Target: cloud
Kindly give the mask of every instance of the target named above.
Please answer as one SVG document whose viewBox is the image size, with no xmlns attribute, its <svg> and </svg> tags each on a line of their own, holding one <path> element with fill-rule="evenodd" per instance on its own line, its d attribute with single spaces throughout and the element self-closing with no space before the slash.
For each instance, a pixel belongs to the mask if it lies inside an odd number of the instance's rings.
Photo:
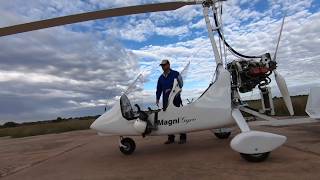
<svg viewBox="0 0 320 180">
<path fill-rule="evenodd" d="M 98 34 L 91 32 L 79 32 L 73 31 L 66 27 L 59 27 L 27 33 L 12 36 L 2 37 L 0 43 L 0 118 L 3 122 L 12 120 L 21 121 L 49 119 L 53 119 L 59 116 L 75 116 L 94 115 L 102 113 L 105 105 L 112 105 L 106 101 L 119 95 L 134 77 L 131 75 L 139 73 L 139 69 L 135 55 L 126 49 L 112 37 L 105 40 Z M 10 17 L 12 21 L 17 22 L 20 17 L 13 12 L 1 11 L 0 14 L 6 14 L 6 17 Z"/>
</svg>

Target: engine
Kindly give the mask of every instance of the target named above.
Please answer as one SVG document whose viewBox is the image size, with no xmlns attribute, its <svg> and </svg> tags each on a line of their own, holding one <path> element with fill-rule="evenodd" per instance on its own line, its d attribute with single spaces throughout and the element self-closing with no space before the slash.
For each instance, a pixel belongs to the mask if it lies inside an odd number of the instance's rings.
<svg viewBox="0 0 320 180">
<path fill-rule="evenodd" d="M 227 64 L 227 68 L 231 75 L 232 79 L 232 88 L 234 89 L 238 88 L 241 93 L 249 92 L 253 90 L 258 84 L 259 89 L 263 86 L 267 85 L 272 81 L 269 77 L 274 69 L 276 69 L 277 62 L 271 60 L 270 55 L 268 52 L 267 54 L 263 55 L 261 59 L 259 60 L 251 60 L 243 59 L 235 60 Z"/>
</svg>

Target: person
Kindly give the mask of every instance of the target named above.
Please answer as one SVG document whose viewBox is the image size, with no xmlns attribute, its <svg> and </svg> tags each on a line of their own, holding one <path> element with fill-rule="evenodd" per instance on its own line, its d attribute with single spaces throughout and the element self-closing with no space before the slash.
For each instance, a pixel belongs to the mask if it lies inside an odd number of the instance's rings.
<svg viewBox="0 0 320 180">
<path fill-rule="evenodd" d="M 183 85 L 183 82 L 179 72 L 176 71 L 171 69 L 169 60 L 165 59 L 163 60 L 162 60 L 160 65 L 162 68 L 163 72 L 160 76 L 158 80 L 156 94 L 156 103 L 159 107 L 159 101 L 162 94 L 163 110 L 165 111 L 168 105 L 168 99 L 171 91 L 173 87 L 174 79 L 177 79 L 179 85 L 181 89 Z M 173 103 L 176 107 L 178 107 L 182 106 L 182 102 L 180 94 L 179 94 L 174 98 Z M 173 135 L 168 135 L 168 140 L 164 143 L 167 144 L 171 144 L 175 142 L 175 135 L 171 134 Z M 186 139 L 187 137 L 185 133 L 181 133 L 183 134 L 180 134 L 180 139 L 179 144 L 184 144 L 186 143 Z"/>
</svg>

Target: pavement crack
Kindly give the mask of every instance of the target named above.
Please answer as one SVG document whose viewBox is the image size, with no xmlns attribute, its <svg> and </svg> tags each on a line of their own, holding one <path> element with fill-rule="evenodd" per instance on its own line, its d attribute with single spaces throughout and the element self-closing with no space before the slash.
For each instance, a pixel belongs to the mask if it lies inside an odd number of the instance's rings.
<svg viewBox="0 0 320 180">
<path fill-rule="evenodd" d="M 318 153 L 311 151 L 299 148 L 294 146 L 288 145 L 285 144 L 284 146 L 288 148 L 289 148 L 299 151 L 310 154 L 320 157 L 320 153 Z"/>
</svg>

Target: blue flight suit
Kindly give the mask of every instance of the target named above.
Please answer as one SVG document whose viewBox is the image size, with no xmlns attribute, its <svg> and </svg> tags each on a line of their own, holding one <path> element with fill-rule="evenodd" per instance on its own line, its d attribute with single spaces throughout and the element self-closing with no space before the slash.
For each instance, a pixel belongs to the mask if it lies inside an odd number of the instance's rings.
<svg viewBox="0 0 320 180">
<path fill-rule="evenodd" d="M 163 74 L 159 77 L 157 85 L 156 98 L 158 101 L 160 98 L 162 94 L 163 106 L 164 111 L 167 108 L 168 104 L 168 99 L 171 91 L 173 87 L 174 79 L 177 79 L 179 85 L 181 89 L 183 85 L 183 82 L 179 72 L 178 72 L 171 69 L 168 75 L 166 76 Z M 182 105 L 181 95 L 179 94 L 174 98 L 173 103 L 176 107 L 179 107 L 181 105 Z"/>
</svg>

